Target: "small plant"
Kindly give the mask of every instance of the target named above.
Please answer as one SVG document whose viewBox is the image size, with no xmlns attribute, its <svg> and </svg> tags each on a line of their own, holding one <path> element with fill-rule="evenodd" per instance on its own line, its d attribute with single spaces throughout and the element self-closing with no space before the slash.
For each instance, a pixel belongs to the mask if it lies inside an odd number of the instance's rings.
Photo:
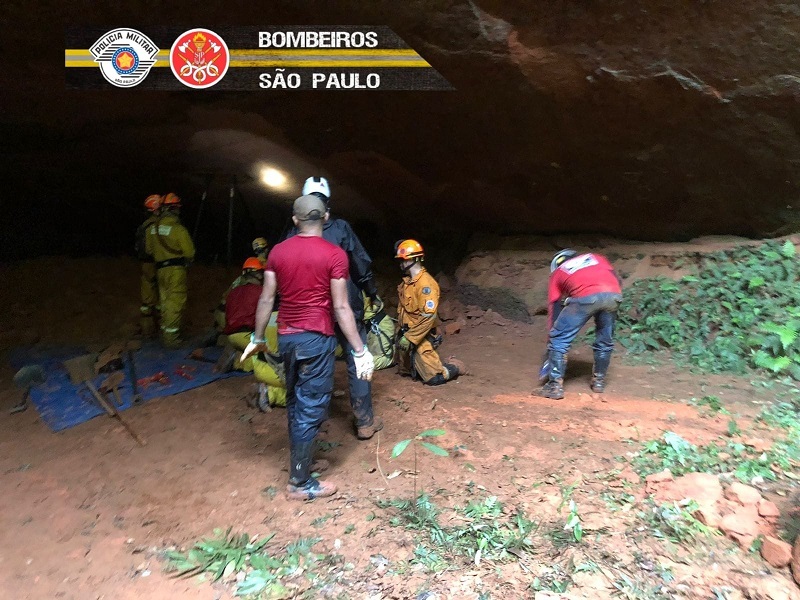
<svg viewBox="0 0 800 600">
<path fill-rule="evenodd" d="M 646 442 L 640 452 L 634 454 L 631 462 L 636 471 L 643 476 L 667 469 L 676 476 L 691 472 L 724 473 L 731 473 L 742 482 L 749 483 L 755 476 L 774 481 L 776 476 L 773 465 L 785 470 L 792 468 L 792 461 L 800 458 L 800 430 L 796 430 L 796 435 L 790 435 L 786 441 L 778 443 L 768 452 L 759 452 L 743 443 L 730 440 L 723 445 L 713 444 L 698 446 L 692 444 L 674 432 L 665 432 L 661 439 Z"/>
<path fill-rule="evenodd" d="M 654 535 L 659 538 L 666 539 L 678 544 L 685 543 L 694 543 L 698 537 L 709 537 L 718 533 L 713 529 L 700 522 L 694 515 L 700 508 L 694 500 L 684 500 L 679 502 L 675 502 L 658 505 L 651 503 L 652 507 L 650 511 L 642 514 L 643 518 L 654 530 Z"/>
<path fill-rule="evenodd" d="M 288 545 L 285 550 L 274 553 L 267 551 L 267 545 L 273 538 L 275 534 L 259 539 L 245 533 L 232 536 L 230 527 L 226 532 L 215 530 L 215 538 L 202 540 L 194 544 L 187 553 L 172 551 L 167 553 L 164 571 L 174 573 L 176 577 L 187 577 L 209 573 L 213 581 L 226 580 L 242 572 L 244 577 L 236 577 L 236 596 L 266 594 L 272 597 L 286 597 L 289 589 L 283 584 L 302 575 L 311 581 L 316 578 L 312 566 L 327 557 L 311 553 L 311 548 L 321 540 L 317 538 L 302 538 Z"/>
<path fill-rule="evenodd" d="M 449 510 L 449 521 L 457 521 L 459 525 L 445 527 L 440 524 L 441 511 L 427 495 L 421 494 L 414 505 L 408 500 L 378 501 L 378 506 L 382 508 L 395 508 L 398 514 L 390 518 L 389 523 L 393 526 L 401 526 L 426 534 L 415 551 L 415 561 L 434 572 L 441 559 L 448 559 L 451 563 L 458 557 L 465 557 L 476 567 L 485 562 L 502 562 L 510 560 L 532 547 L 532 535 L 537 526 L 519 509 L 509 516 L 504 515 L 502 503 L 494 495 L 471 501 L 464 508 L 456 507 Z"/>
<path fill-rule="evenodd" d="M 577 505 L 573 500 L 569 500 L 569 509 L 570 511 L 566 522 L 564 528 L 565 531 L 571 531 L 573 537 L 576 542 L 580 542 L 583 536 L 581 521 L 578 511 Z"/>
<path fill-rule="evenodd" d="M 699 399 L 693 398 L 688 402 L 698 407 L 706 407 L 709 414 L 714 414 L 718 413 L 726 415 L 730 414 L 728 410 L 723 407 L 720 397 L 712 395 L 706 395 Z"/>
<path fill-rule="evenodd" d="M 414 465 L 414 493 L 413 498 L 417 497 L 416 481 L 417 467 L 417 446 L 419 445 L 426 449 L 435 455 L 445 457 L 449 456 L 448 451 L 437 445 L 424 440 L 445 435 L 445 431 L 441 429 L 430 429 L 422 432 L 411 438 L 403 440 L 394 445 L 391 455 L 392 460 L 398 457 L 413 443 Z"/>
</svg>

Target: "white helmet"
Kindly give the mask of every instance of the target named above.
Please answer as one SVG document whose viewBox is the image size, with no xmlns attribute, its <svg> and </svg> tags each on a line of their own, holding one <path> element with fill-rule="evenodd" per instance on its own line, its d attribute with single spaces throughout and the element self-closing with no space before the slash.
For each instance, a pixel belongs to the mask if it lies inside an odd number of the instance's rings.
<svg viewBox="0 0 800 600">
<path fill-rule="evenodd" d="M 326 199 L 330 199 L 330 188 L 327 179 L 323 177 L 308 177 L 305 182 L 302 191 L 302 195 L 307 195 L 316 193 L 324 195 Z"/>
<path fill-rule="evenodd" d="M 577 255 L 576 251 L 572 249 L 564 249 L 555 254 L 555 255 L 551 261 L 550 268 L 550 272 L 552 273 L 564 262 L 569 258 L 573 257 Z"/>
</svg>

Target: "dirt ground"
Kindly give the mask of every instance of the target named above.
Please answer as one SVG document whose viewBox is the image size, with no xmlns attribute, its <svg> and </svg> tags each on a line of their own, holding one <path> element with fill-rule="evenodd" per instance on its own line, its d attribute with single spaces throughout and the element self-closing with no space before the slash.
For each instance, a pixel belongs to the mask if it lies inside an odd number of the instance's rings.
<svg viewBox="0 0 800 600">
<path fill-rule="evenodd" d="M 220 528 L 263 535 L 274 532 L 276 544 L 310 536 L 322 538 L 314 551 L 340 555 L 348 567 L 331 598 L 533 598 L 532 579 L 549 567 L 588 560 L 611 565 L 607 571 L 575 574 L 567 594 L 572 598 L 649 597 L 620 594 L 607 574 L 622 570 L 653 582 L 653 564 L 668 565 L 674 578 L 669 587 L 678 598 L 797 598 L 788 568 L 775 569 L 720 536 L 692 550 L 672 548 L 636 529 L 632 512 L 612 512 L 602 495 L 619 487 L 614 474 L 627 465 L 619 459 L 670 429 L 693 443 L 705 443 L 725 433 L 729 417 L 707 416 L 687 400 L 703 395 L 717 395 L 744 430 L 775 393 L 740 377 L 692 375 L 670 364 L 630 366 L 618 356 L 612 366 L 608 391 L 601 395 L 590 393 L 591 348 L 578 344 L 570 358 L 565 400 L 555 401 L 531 395 L 544 343 L 544 316 L 530 322 L 468 324 L 447 339 L 441 351 L 466 361 L 473 374 L 434 389 L 397 376 L 392 368 L 376 373 L 372 389 L 377 414 L 384 416 L 386 428 L 371 441 L 359 442 L 354 436 L 347 397 L 336 393 L 323 439 L 330 442 L 328 478 L 339 484 L 339 495 L 309 503 L 290 502 L 283 497 L 288 461 L 286 417 L 282 408 L 263 414 L 246 406 L 253 380 L 236 377 L 130 409 L 124 415 L 149 444 L 139 448 L 113 420 L 100 417 L 58 434 L 49 431 L 33 409 L 10 417 L 7 410 L 17 399 L 8 365 L 3 366 L 0 399 L 0 597 L 45 599 L 229 598 L 231 586 L 163 575 L 160 553 L 168 547 L 184 547 Z M 391 460 L 393 444 L 431 427 L 447 431 L 437 442 L 450 451 L 448 458 L 419 453 L 417 485 L 443 506 L 465 503 L 474 497 L 495 496 L 508 507 L 522 507 L 543 531 L 560 529 L 567 515 L 561 504 L 565 488 L 571 486 L 587 531 L 584 544 L 554 545 L 537 536 L 530 556 L 503 565 L 475 564 L 434 574 L 407 565 L 415 547 L 414 532 L 390 525 L 391 509 L 378 508 L 376 500 L 412 497 L 414 465 L 412 452 Z M 4 269 L 2 300 L 12 307 L 2 324 L 4 348 L 23 342 L 100 344 L 128 331 L 136 319 L 136 265 L 133 261 L 104 259 L 61 261 L 46 259 Z M 232 273 L 221 269 L 199 268 L 192 273 L 192 325 L 198 330 Z M 762 485 L 762 494 L 788 515 L 797 493 L 792 479 Z M 344 366 L 338 364 L 335 389 L 346 390 Z M 104 286 L 98 272 L 116 272 L 113 286 Z M 628 489 L 640 500 L 643 485 L 636 483 Z M 779 434 L 765 430 L 758 435 L 768 440 Z"/>
</svg>

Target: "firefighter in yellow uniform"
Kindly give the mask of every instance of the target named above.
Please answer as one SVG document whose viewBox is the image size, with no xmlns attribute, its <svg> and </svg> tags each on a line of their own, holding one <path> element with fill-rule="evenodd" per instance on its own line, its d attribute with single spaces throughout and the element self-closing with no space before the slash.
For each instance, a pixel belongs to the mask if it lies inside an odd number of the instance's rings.
<svg viewBox="0 0 800 600">
<path fill-rule="evenodd" d="M 154 257 L 158 284 L 161 309 L 161 328 L 163 344 L 168 347 L 177 347 L 181 346 L 180 330 L 187 299 L 187 266 L 194 259 L 195 248 L 188 232 L 179 219 L 180 199 L 177 195 L 170 193 L 165 196 L 162 202 L 159 218 L 148 230 L 146 238 L 146 250 Z"/>
<path fill-rule="evenodd" d="M 139 227 L 136 232 L 135 245 L 136 254 L 141 263 L 141 274 L 140 287 L 141 293 L 140 322 L 142 335 L 148 337 L 154 336 L 156 332 L 156 320 L 157 306 L 159 302 L 155 263 L 152 255 L 146 251 L 146 237 L 148 228 L 157 222 L 159 208 L 163 198 L 156 193 L 147 197 L 144 202 L 144 208 L 149 213 L 148 217 Z"/>
<path fill-rule="evenodd" d="M 451 357 L 443 364 L 436 350 L 442 338 L 436 334 L 437 313 L 440 292 L 438 284 L 422 265 L 424 254 L 422 246 L 415 240 L 409 239 L 398 242 L 395 258 L 400 260 L 400 268 L 404 274 L 402 283 L 398 287 L 398 313 L 397 354 L 398 372 L 402 375 L 409 375 L 429 385 L 441 385 L 467 372 L 462 362 Z"/>
</svg>

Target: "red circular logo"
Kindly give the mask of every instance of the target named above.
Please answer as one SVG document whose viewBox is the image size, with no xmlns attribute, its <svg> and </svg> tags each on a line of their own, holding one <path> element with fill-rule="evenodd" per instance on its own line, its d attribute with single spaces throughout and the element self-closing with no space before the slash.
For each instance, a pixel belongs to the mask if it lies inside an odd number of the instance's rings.
<svg viewBox="0 0 800 600">
<path fill-rule="evenodd" d="M 211 87 L 220 81 L 227 72 L 230 61 L 230 55 L 227 45 L 221 37 L 210 30 L 197 28 L 185 32 L 176 39 L 170 50 L 170 66 L 173 73 L 185 86 L 200 89 Z"/>
</svg>

